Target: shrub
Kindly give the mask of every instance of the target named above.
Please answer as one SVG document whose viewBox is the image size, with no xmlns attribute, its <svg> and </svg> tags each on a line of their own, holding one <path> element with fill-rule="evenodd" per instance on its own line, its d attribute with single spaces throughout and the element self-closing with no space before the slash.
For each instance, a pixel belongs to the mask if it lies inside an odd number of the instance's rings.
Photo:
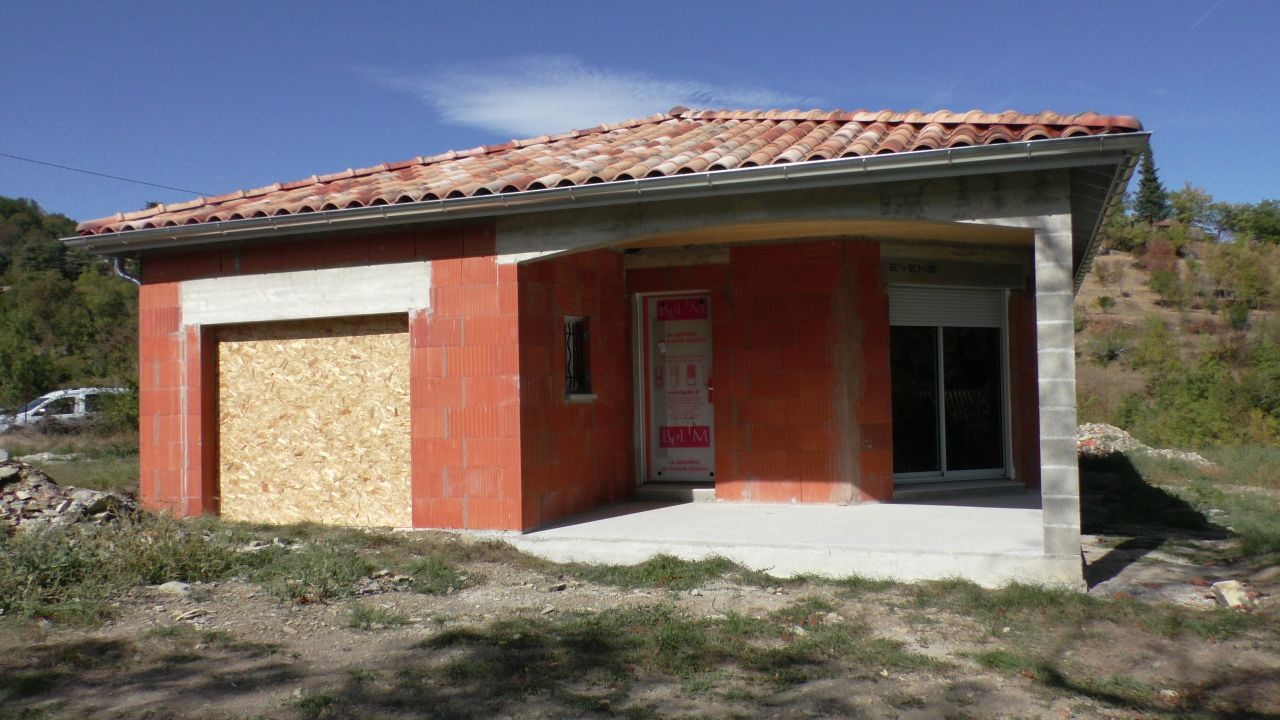
<svg viewBox="0 0 1280 720">
<path fill-rule="evenodd" d="M 43 528 L 0 539 L 0 607 L 6 614 L 67 620 L 99 620 L 110 613 L 105 601 L 113 594 L 129 586 L 166 582 L 170 580 L 203 581 L 225 578 L 236 570 L 236 552 L 210 538 L 202 521 L 180 521 L 157 515 L 142 515 L 107 526 L 79 525 Z"/>
<path fill-rule="evenodd" d="M 1149 272 L 1153 273 L 1162 271 L 1177 272 L 1177 254 L 1173 244 L 1163 238 L 1156 238 L 1149 242 L 1142 258 L 1142 264 Z"/>
<path fill-rule="evenodd" d="M 1112 261 L 1096 260 L 1094 268 L 1094 276 L 1102 286 L 1107 286 L 1116 285 L 1122 282 L 1125 275 L 1124 266 L 1118 261 Z"/>
<path fill-rule="evenodd" d="M 1120 328 L 1103 331 L 1089 340 L 1086 346 L 1086 354 L 1098 365 L 1106 366 L 1115 361 L 1119 360 L 1132 350 L 1133 338 L 1131 331 Z"/>
<path fill-rule="evenodd" d="M 1162 319 L 1158 316 L 1152 315 L 1147 317 L 1131 356 L 1131 364 L 1134 369 L 1147 369 L 1158 375 L 1166 373 L 1181 365 L 1181 357 L 1173 334 Z"/>
<path fill-rule="evenodd" d="M 298 549 L 268 548 L 255 554 L 262 565 L 250 576 L 280 598 L 304 602 L 319 602 L 352 594 L 355 583 L 373 571 L 371 563 L 351 548 L 320 545 L 310 545 Z"/>
<path fill-rule="evenodd" d="M 1248 303 L 1237 301 L 1225 305 L 1222 309 L 1222 314 L 1225 321 L 1233 330 L 1241 330 L 1247 327 L 1250 314 L 1250 309 Z"/>
<path fill-rule="evenodd" d="M 1101 296 L 1097 298 L 1096 303 L 1103 313 L 1106 313 L 1113 309 L 1116 303 L 1114 299 L 1110 296 Z"/>
<path fill-rule="evenodd" d="M 1185 308 L 1187 301 L 1187 291 L 1181 279 L 1176 270 L 1157 270 L 1152 272 L 1148 281 L 1148 286 L 1160 296 L 1160 305 L 1181 309 Z"/>
</svg>

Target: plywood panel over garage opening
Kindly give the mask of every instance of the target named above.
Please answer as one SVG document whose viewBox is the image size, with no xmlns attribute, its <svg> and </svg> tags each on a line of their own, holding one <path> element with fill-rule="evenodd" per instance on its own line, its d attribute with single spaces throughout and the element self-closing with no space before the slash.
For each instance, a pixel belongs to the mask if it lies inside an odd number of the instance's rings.
<svg viewBox="0 0 1280 720">
<path fill-rule="evenodd" d="M 409 345 L 406 316 L 369 317 L 259 324 L 223 328 L 218 331 L 218 370 L 219 472 L 222 517 L 232 520 L 279 523 L 310 521 L 342 525 L 407 527 L 411 525 Z"/>
</svg>

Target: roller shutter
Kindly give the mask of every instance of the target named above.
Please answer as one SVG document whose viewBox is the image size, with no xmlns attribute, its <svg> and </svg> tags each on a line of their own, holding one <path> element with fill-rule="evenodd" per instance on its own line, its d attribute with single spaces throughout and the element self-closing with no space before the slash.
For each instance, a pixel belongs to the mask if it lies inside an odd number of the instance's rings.
<svg viewBox="0 0 1280 720">
<path fill-rule="evenodd" d="M 957 327 L 1003 327 L 1005 312 L 1005 292 L 1001 290 L 989 290 L 901 285 L 889 287 L 890 324 L 902 326 Z"/>
</svg>

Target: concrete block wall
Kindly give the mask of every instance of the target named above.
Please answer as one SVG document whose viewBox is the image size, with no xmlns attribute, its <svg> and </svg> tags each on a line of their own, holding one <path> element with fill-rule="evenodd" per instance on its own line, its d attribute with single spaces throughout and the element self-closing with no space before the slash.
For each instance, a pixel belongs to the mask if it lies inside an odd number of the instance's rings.
<svg viewBox="0 0 1280 720">
<path fill-rule="evenodd" d="M 518 268 L 521 443 L 522 475 L 522 527 L 535 527 L 634 495 L 633 415 L 629 313 L 623 286 L 622 254 L 601 250 L 527 263 Z M 564 316 L 589 317 L 589 356 L 593 398 L 570 401 L 565 394 Z M 501 265 L 514 271 L 517 265 Z"/>
<path fill-rule="evenodd" d="M 1080 557 L 1080 510 L 1078 469 L 1076 453 L 1076 410 L 1071 242 L 1071 220 L 1068 214 L 1047 216 L 1035 232 L 1034 249 L 1036 339 L 1039 407 L 1039 446 L 1045 554 L 1067 559 Z"/>
<path fill-rule="evenodd" d="M 889 408 L 887 300 L 880 279 L 878 247 L 870 242 L 818 241 L 731 247 L 728 263 L 639 268 L 627 271 L 628 293 L 705 290 L 711 292 L 715 415 L 716 494 L 718 499 L 765 502 L 846 502 L 867 499 L 892 499 L 892 480 Z M 851 428 L 839 415 L 841 388 L 850 383 L 857 415 Z M 845 318 L 838 310 L 846 295 L 855 299 L 855 318 Z M 851 362 L 842 361 L 837 345 L 848 342 L 854 356 Z M 855 335 L 845 334 L 842 322 L 857 325 Z M 853 461 L 841 464 L 839 455 L 847 450 Z"/>
</svg>

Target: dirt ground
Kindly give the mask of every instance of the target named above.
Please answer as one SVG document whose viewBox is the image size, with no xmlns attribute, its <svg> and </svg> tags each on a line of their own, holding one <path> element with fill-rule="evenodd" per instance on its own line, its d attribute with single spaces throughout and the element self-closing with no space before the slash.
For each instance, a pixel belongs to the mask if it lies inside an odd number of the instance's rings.
<svg viewBox="0 0 1280 720">
<path fill-rule="evenodd" d="M 1254 580 L 1255 589 L 1276 586 L 1276 569 L 1231 562 L 1230 538 L 1143 539 L 1140 535 L 1099 535 L 1087 539 L 1097 595 L 1125 602 L 1084 617 L 1050 606 L 974 608 L 942 586 L 780 581 L 775 587 L 718 578 L 690 590 L 623 588 L 583 581 L 536 564 L 485 560 L 463 568 L 484 580 L 473 587 L 436 596 L 396 590 L 397 582 L 364 583 L 373 593 L 328 603 L 294 604 L 244 580 L 194 585 L 183 595 L 142 586 L 119 598 L 116 618 L 100 628 L 78 628 L 13 620 L 0 623 L 0 675 L 9 694 L 0 717 L 94 718 L 717 717 L 1017 718 L 1280 717 L 1280 636 L 1273 597 L 1263 594 L 1260 608 L 1239 627 L 1207 598 L 1202 579 L 1235 576 Z M 596 673 L 613 662 L 606 637 L 576 648 L 583 619 L 656 607 L 693 622 L 725 623 L 734 618 L 771 618 L 790 626 L 771 641 L 776 651 L 832 627 L 857 626 L 860 641 L 803 668 L 795 678 L 785 660 L 760 672 L 746 672 L 730 657 L 706 672 L 664 671 L 637 661 Z M 577 665 L 531 645 L 537 632 L 588 659 Z M 370 609 L 405 625 L 350 626 L 354 607 Z M 1144 620 L 1142 607 L 1165 607 L 1187 607 Z"/>
</svg>

